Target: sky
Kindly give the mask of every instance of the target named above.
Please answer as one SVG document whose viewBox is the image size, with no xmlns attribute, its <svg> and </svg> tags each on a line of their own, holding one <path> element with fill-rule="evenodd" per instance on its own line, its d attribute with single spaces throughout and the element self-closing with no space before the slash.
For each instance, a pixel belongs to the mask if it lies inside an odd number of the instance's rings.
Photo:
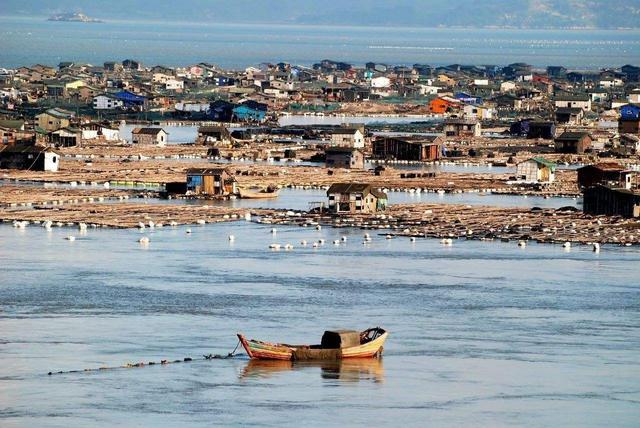
<svg viewBox="0 0 640 428">
<path fill-rule="evenodd" d="M 181 0 L 178 5 L 175 1 L 159 0 L 112 0 L 108 1 L 86 0 L 2 0 L 1 15 L 22 16 L 47 16 L 58 13 L 79 12 L 104 20 L 136 19 L 141 20 L 208 22 L 341 25 L 436 27 L 440 26 L 534 28 L 640 28 L 640 0 L 628 0 L 624 2 L 613 2 L 605 0 L 446 0 L 351 0 L 347 2 L 338 0 Z"/>
</svg>

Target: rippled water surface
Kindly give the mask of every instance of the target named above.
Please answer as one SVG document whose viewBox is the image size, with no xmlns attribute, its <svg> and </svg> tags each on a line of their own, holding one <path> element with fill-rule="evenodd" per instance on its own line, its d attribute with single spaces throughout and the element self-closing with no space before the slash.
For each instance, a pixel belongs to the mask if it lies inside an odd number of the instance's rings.
<svg viewBox="0 0 640 428">
<path fill-rule="evenodd" d="M 597 255 L 584 246 L 566 251 L 558 246 L 532 244 L 521 250 L 513 243 L 458 241 L 445 249 L 437 240 L 375 239 L 370 245 L 361 245 L 362 231 L 280 227 L 274 236 L 268 226 L 239 222 L 195 227 L 189 236 L 183 228 L 164 228 L 148 234 L 152 242 L 145 248 L 136 242 L 141 233 L 131 230 L 91 230 L 85 235 L 61 227 L 49 232 L 35 225 L 22 230 L 0 224 L 0 426 L 188 426 L 237 425 L 278 426 L 303 423 L 307 426 L 345 425 L 354 426 L 636 426 L 640 415 L 640 251 L 636 248 L 606 247 Z M 229 352 L 236 344 L 236 331 L 261 339 L 294 342 L 317 342 L 325 328 L 364 328 L 378 325 L 391 331 L 383 360 L 337 364 L 255 364 L 245 357 L 141 368 L 47 376 L 47 371 L 70 370 Z M 346 234 L 346 244 L 315 249 L 298 245 L 299 240 L 336 239 Z M 292 252 L 267 250 L 271 242 L 295 244 Z M 62 239 L 71 232 L 78 237 L 74 243 Z M 231 244 L 226 237 L 232 233 L 237 239 Z"/>
<path fill-rule="evenodd" d="M 152 22 L 136 21 L 133 15 L 128 22 L 113 21 L 95 25 L 66 22 L 47 22 L 45 17 L 24 18 L 0 17 L 0 66 L 13 67 L 37 63 L 56 65 L 61 61 L 89 62 L 94 64 L 131 57 L 150 65 L 161 64 L 169 66 L 195 64 L 205 61 L 225 67 L 240 68 L 265 62 L 285 61 L 290 63 L 310 65 L 324 58 L 345 61 L 361 65 L 368 61 L 402 64 L 428 63 L 438 65 L 459 63 L 464 64 L 506 64 L 521 61 L 538 66 L 558 65 L 581 68 L 611 67 L 637 63 L 640 56 L 639 30 L 544 30 L 354 27 L 240 24 L 204 24 L 177 22 Z"/>
</svg>

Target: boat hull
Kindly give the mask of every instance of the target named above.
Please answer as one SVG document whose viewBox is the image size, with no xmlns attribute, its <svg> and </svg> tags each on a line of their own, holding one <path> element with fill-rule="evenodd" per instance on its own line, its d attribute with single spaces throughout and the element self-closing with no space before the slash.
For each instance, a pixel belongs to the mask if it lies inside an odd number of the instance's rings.
<svg viewBox="0 0 640 428">
<path fill-rule="evenodd" d="M 381 356 L 383 351 L 384 344 L 388 336 L 388 332 L 384 332 L 382 335 L 371 341 L 357 346 L 338 349 L 320 349 L 306 345 L 289 345 L 272 343 L 249 339 L 245 338 L 242 334 L 238 334 L 238 338 L 250 358 L 254 359 L 275 360 L 329 360 L 359 358 L 372 358 Z"/>
<path fill-rule="evenodd" d="M 239 193 L 240 198 L 245 199 L 273 199 L 278 197 L 279 196 L 279 192 L 252 192 L 241 189 L 240 188 Z"/>
</svg>

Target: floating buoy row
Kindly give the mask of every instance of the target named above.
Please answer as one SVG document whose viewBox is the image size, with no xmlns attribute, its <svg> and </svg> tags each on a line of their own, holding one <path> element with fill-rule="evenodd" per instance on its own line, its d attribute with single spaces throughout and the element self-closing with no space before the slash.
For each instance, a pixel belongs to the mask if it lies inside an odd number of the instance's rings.
<svg viewBox="0 0 640 428">
<path fill-rule="evenodd" d="M 172 364 L 185 363 L 196 361 L 201 361 L 233 358 L 243 354 L 235 354 L 237 347 L 234 350 L 226 355 L 216 354 L 210 354 L 204 355 L 200 358 L 185 357 L 181 359 L 176 359 L 172 360 L 164 359 L 157 362 L 153 361 L 132 363 L 128 363 L 118 366 L 104 366 L 96 368 L 88 368 L 81 370 L 57 371 L 51 371 L 46 374 L 50 376 L 57 374 L 67 374 L 89 372 L 123 369 L 132 368 L 140 368 L 159 365 L 163 366 Z"/>
<path fill-rule="evenodd" d="M 288 243 L 283 246 L 281 244 L 275 243 L 273 243 L 269 245 L 269 249 L 273 250 L 278 251 L 282 248 L 287 251 L 293 250 L 293 245 Z"/>
</svg>

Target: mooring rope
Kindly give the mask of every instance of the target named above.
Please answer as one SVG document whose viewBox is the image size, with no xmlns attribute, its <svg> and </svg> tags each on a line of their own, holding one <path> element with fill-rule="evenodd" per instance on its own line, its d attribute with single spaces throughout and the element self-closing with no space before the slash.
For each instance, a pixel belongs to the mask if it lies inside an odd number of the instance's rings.
<svg viewBox="0 0 640 428">
<path fill-rule="evenodd" d="M 181 359 L 170 360 L 164 359 L 159 362 L 150 361 L 148 362 L 128 363 L 118 366 L 106 366 L 95 368 L 87 368 L 80 370 L 58 371 L 50 371 L 46 375 L 77 373 L 101 371 L 129 368 L 140 368 L 148 366 L 161 365 L 165 365 L 198 361 L 221 359 L 229 359 L 243 354 L 235 354 L 240 344 L 239 340 L 234 349 L 226 355 L 218 354 L 213 354 L 203 355 L 202 358 L 197 358 L 185 357 Z"/>
</svg>

